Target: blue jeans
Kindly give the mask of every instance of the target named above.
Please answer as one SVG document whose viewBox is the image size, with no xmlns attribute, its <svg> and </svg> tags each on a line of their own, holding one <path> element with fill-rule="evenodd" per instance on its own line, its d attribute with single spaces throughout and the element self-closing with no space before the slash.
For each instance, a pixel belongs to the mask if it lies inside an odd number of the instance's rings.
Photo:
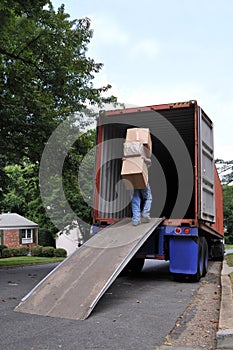
<svg viewBox="0 0 233 350">
<path fill-rule="evenodd" d="M 149 185 L 149 183 L 145 189 L 135 189 L 133 193 L 132 200 L 132 220 L 133 222 L 137 222 L 141 220 L 141 214 L 143 217 L 147 217 L 150 216 L 150 212 L 152 201 L 152 197 L 151 190 Z M 141 212 L 141 196 L 144 202 L 142 213 Z"/>
</svg>

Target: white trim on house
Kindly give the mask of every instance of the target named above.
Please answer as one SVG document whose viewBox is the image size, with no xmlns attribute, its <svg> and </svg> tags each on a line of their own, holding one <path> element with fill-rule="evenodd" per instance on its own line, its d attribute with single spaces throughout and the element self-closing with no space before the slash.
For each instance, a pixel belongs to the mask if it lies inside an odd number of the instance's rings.
<svg viewBox="0 0 233 350">
<path fill-rule="evenodd" d="M 22 244 L 26 244 L 33 243 L 33 229 L 29 228 L 31 229 L 21 229 Z M 23 232 L 24 231 L 26 232 Z"/>
</svg>

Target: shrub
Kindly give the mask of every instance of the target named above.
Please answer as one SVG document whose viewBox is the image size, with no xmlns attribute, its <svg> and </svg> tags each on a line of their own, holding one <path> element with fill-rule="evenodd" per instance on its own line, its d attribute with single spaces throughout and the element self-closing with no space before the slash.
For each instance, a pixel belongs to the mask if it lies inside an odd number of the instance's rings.
<svg viewBox="0 0 233 350">
<path fill-rule="evenodd" d="M 5 245 L 0 245 L 0 257 L 2 257 L 3 251 L 3 249 L 9 248 Z"/>
<path fill-rule="evenodd" d="M 32 247 L 31 250 L 31 255 L 34 256 L 38 256 L 38 257 L 42 256 L 42 249 L 43 247 L 39 245 L 38 246 Z"/>
<path fill-rule="evenodd" d="M 225 244 L 233 244 L 233 236 L 231 235 L 227 236 L 224 237 L 225 241 Z"/>
<path fill-rule="evenodd" d="M 54 252 L 55 248 L 50 246 L 46 246 L 48 247 L 43 247 L 42 250 L 42 256 L 45 257 L 54 257 Z"/>
<path fill-rule="evenodd" d="M 15 257 L 21 256 L 20 255 L 20 248 L 10 248 L 10 250 L 9 248 L 10 256 Z"/>
<path fill-rule="evenodd" d="M 9 258 L 11 256 L 10 249 L 6 248 L 5 247 L 2 251 L 2 257 L 5 258 Z"/>
<path fill-rule="evenodd" d="M 61 248 L 56 248 L 54 251 L 54 256 L 57 257 L 66 257 L 67 255 L 67 251 L 65 249 Z"/>
<path fill-rule="evenodd" d="M 44 228 L 39 228 L 39 245 L 44 246 L 53 246 L 55 245 L 55 241 L 53 237 L 53 233 L 49 230 Z"/>
<path fill-rule="evenodd" d="M 20 255 L 21 256 L 27 256 L 29 252 L 29 247 L 19 247 Z"/>
</svg>

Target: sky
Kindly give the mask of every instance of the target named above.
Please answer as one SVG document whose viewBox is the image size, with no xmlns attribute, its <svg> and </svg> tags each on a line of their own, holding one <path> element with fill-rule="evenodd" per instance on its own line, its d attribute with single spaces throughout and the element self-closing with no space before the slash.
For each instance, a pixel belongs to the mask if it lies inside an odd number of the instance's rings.
<svg viewBox="0 0 233 350">
<path fill-rule="evenodd" d="M 65 12 L 70 14 L 72 20 L 87 17 L 91 19 L 91 27 L 94 31 L 92 40 L 89 46 L 88 55 L 96 61 L 105 64 L 95 81 L 96 87 L 108 84 L 112 85 L 111 93 L 117 97 L 119 102 L 132 105 L 141 106 L 196 100 L 213 122 L 214 126 L 215 159 L 233 160 L 233 12 L 233 0 L 102 0 L 52 0 L 55 9 L 63 3 L 65 7 Z"/>
</svg>

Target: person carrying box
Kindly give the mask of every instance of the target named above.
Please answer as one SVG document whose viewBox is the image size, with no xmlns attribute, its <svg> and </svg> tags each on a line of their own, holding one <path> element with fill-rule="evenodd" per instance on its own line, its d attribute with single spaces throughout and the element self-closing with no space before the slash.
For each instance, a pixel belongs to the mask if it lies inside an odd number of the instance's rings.
<svg viewBox="0 0 233 350">
<path fill-rule="evenodd" d="M 138 225 L 142 222 L 142 223 L 146 223 L 150 222 L 150 213 L 152 201 L 152 195 L 149 183 L 149 181 L 145 189 L 134 189 L 132 197 L 131 206 L 132 204 L 132 222 L 133 226 L 137 226 Z M 149 168 L 151 165 L 151 160 L 150 158 L 142 157 Z M 141 213 L 141 202 L 143 199 L 143 208 Z"/>
<path fill-rule="evenodd" d="M 150 157 L 152 152 L 152 144 L 149 129 L 134 128 L 127 130 L 126 141 L 124 144 L 124 155 L 121 176 L 127 181 L 125 182 L 126 188 L 131 189 L 133 185 L 132 202 L 131 201 L 132 209 L 132 223 L 135 227 L 141 223 L 146 223 L 150 222 L 150 212 L 152 201 L 152 195 L 149 183 L 148 182 L 148 169 L 151 165 L 151 161 Z M 131 185 L 128 185 L 130 181 Z M 140 211 L 142 206 L 142 212 Z"/>
</svg>

